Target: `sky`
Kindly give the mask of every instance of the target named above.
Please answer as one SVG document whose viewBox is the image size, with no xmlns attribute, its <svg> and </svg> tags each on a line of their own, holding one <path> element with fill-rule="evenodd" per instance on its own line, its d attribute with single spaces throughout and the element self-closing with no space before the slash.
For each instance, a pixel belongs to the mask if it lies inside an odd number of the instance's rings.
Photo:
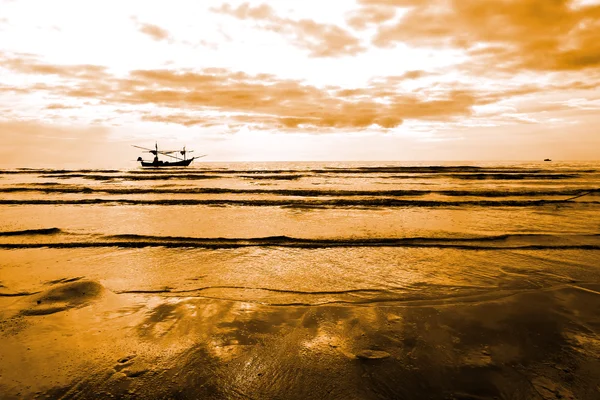
<svg viewBox="0 0 600 400">
<path fill-rule="evenodd" d="M 0 166 L 126 166 L 142 154 L 132 144 L 148 147 L 194 149 L 208 161 L 308 161 L 359 160 L 386 161 L 447 160 L 600 160 L 600 0 L 286 0 L 268 1 L 0 0 Z"/>
</svg>

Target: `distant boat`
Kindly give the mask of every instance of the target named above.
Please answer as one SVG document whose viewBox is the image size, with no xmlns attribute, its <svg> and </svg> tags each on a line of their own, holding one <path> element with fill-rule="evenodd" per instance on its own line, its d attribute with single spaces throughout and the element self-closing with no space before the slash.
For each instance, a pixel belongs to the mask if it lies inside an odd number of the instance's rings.
<svg viewBox="0 0 600 400">
<path fill-rule="evenodd" d="M 552 160 L 547 158 L 545 159 L 543 160 L 545 161 L 552 161 Z"/>
<path fill-rule="evenodd" d="M 200 158 L 207 155 L 204 155 L 193 157 L 189 159 L 186 158 L 186 154 L 195 150 L 186 151 L 185 145 L 182 150 L 178 150 L 160 151 L 158 149 L 157 143 L 155 143 L 155 149 L 149 149 L 144 147 L 132 145 L 134 147 L 142 149 L 146 152 L 152 153 L 154 157 L 153 161 L 144 161 L 142 157 L 138 157 L 137 161 L 140 162 L 142 167 L 183 167 L 188 166 L 195 159 Z M 177 161 L 163 161 L 158 158 L 159 154 L 163 156 L 171 157 Z M 180 158 L 176 155 L 179 154 L 183 156 L 183 158 Z"/>
</svg>

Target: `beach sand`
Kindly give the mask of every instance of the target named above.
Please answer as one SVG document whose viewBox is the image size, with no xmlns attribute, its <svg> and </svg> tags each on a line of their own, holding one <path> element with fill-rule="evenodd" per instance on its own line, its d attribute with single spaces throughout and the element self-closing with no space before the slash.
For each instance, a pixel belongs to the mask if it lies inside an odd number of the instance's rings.
<svg viewBox="0 0 600 400">
<path fill-rule="evenodd" d="M 0 333 L 3 345 L 0 363 L 2 399 L 41 398 L 190 398 L 222 398 L 293 399 L 326 398 L 353 399 L 403 398 L 518 399 L 594 399 L 600 397 L 600 285 L 565 285 L 545 290 L 532 290 L 456 299 L 417 301 L 395 304 L 299 306 L 274 306 L 206 298 L 167 297 L 153 294 L 115 294 L 96 281 L 73 277 L 46 283 L 47 289 L 30 296 L 1 297 Z"/>
</svg>

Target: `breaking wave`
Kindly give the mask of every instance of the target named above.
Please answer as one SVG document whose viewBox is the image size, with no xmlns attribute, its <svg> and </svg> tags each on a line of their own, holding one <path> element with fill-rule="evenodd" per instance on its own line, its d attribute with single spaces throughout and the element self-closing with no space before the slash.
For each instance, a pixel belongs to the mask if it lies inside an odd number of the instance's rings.
<svg viewBox="0 0 600 400">
<path fill-rule="evenodd" d="M 428 200 L 406 200 L 390 198 L 372 198 L 364 199 L 356 198 L 319 200 L 321 199 L 122 199 L 96 198 L 94 199 L 0 199 L 0 205 L 100 205 L 104 204 L 121 205 L 181 206 L 188 205 L 227 206 L 276 207 L 278 206 L 304 208 L 355 207 L 460 207 L 468 206 L 489 207 L 526 207 L 552 205 L 593 205 L 600 204 L 600 201 L 570 202 L 566 199 L 562 200 L 539 199 L 535 200 L 474 200 L 452 201 Z"/>
<path fill-rule="evenodd" d="M 120 247 L 129 248 L 152 247 L 168 247 L 175 248 L 182 247 L 215 249 L 222 248 L 262 247 L 317 248 L 348 247 L 420 247 L 474 249 L 588 249 L 593 250 L 600 249 L 600 234 L 590 235 L 556 235 L 534 234 L 508 234 L 492 236 L 472 237 L 409 237 L 399 238 L 393 237 L 385 238 L 327 238 L 323 239 L 290 237 L 286 235 L 250 238 L 205 238 L 178 236 L 164 236 L 123 234 L 117 235 L 94 236 L 85 241 L 69 241 L 0 243 L 0 248 L 28 248 L 43 247 L 66 248 L 99 247 Z M 6 232 L 0 234 L 0 236 L 8 236 Z"/>
<path fill-rule="evenodd" d="M 178 179 L 197 180 L 218 178 L 218 175 L 213 175 L 193 173 L 189 173 L 183 174 L 179 173 L 165 174 L 156 174 L 134 175 L 129 174 L 109 175 L 105 175 L 82 173 L 73 173 L 69 174 L 50 174 L 42 175 L 40 176 L 46 178 L 50 177 L 60 179 L 80 178 L 99 181 L 122 180 L 132 180 L 136 181 L 149 180 L 163 180 Z"/>
<path fill-rule="evenodd" d="M 383 175 L 383 177 L 390 179 L 434 179 L 445 178 L 465 180 L 555 180 L 573 179 L 581 176 L 575 173 L 524 173 L 521 171 L 512 173 L 489 173 L 491 172 L 473 174 L 465 173 L 450 174 L 446 173 L 411 174 L 401 175 Z M 153 171 L 150 173 L 140 174 L 132 173 L 115 175 L 111 174 L 74 173 L 66 174 L 49 174 L 41 175 L 41 177 L 48 178 L 65 179 L 80 178 L 99 181 L 122 180 L 141 181 L 164 180 L 199 180 L 214 179 L 223 177 L 223 172 L 211 171 L 206 171 L 203 173 L 186 173 L 176 172 L 168 174 L 164 172 L 159 174 Z M 308 171 L 312 174 L 292 174 L 288 173 L 270 174 L 252 172 L 248 171 L 235 174 L 238 178 L 257 180 L 295 180 L 320 174 L 332 174 L 331 170 L 322 172 Z M 357 172 L 349 173 L 347 174 L 352 174 L 363 175 Z M 231 175 L 231 171 L 228 171 L 227 175 Z"/>
<path fill-rule="evenodd" d="M 197 187 L 177 188 L 173 187 L 143 188 L 125 188 L 97 187 L 70 185 L 63 185 L 56 183 L 49 184 L 36 184 L 28 186 L 0 187 L 0 193 L 36 192 L 61 194 L 66 193 L 99 193 L 123 195 L 144 194 L 248 194 L 252 195 L 261 194 L 288 196 L 317 197 L 351 197 L 360 196 L 383 197 L 395 197 L 437 195 L 456 197 L 474 196 L 479 197 L 510 197 L 514 196 L 525 197 L 548 196 L 572 196 L 584 193 L 591 193 L 600 192 L 600 189 L 565 189 L 543 190 L 357 190 L 273 189 L 242 189 L 211 187 Z"/>
<path fill-rule="evenodd" d="M 45 229 L 31 229 L 15 231 L 0 232 L 0 237 L 5 236 L 12 236 L 33 235 L 51 235 L 58 234 L 62 232 L 62 230 L 58 228 L 47 228 Z"/>
</svg>

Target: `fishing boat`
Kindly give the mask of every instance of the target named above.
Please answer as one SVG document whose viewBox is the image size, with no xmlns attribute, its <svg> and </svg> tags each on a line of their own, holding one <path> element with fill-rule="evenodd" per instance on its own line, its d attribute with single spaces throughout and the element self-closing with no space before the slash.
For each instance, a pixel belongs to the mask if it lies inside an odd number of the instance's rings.
<svg viewBox="0 0 600 400">
<path fill-rule="evenodd" d="M 551 159 L 547 158 L 543 160 L 545 161 L 548 162 L 546 161 L 551 161 Z"/>
<path fill-rule="evenodd" d="M 143 157 L 138 157 L 137 161 L 140 162 L 142 167 L 151 167 L 155 168 L 160 167 L 184 167 L 189 166 L 192 161 L 198 158 L 204 157 L 207 155 L 196 156 L 191 158 L 187 158 L 186 154 L 195 151 L 193 150 L 186 150 L 185 146 L 180 150 L 159 150 L 156 141 L 155 143 L 155 149 L 152 149 L 134 145 L 132 146 L 143 150 L 154 155 L 154 159 L 151 161 L 146 161 L 141 158 Z M 166 160 L 168 161 L 159 160 L 159 155 L 169 157 L 174 160 Z M 179 157 L 180 154 L 183 158 Z"/>
</svg>

